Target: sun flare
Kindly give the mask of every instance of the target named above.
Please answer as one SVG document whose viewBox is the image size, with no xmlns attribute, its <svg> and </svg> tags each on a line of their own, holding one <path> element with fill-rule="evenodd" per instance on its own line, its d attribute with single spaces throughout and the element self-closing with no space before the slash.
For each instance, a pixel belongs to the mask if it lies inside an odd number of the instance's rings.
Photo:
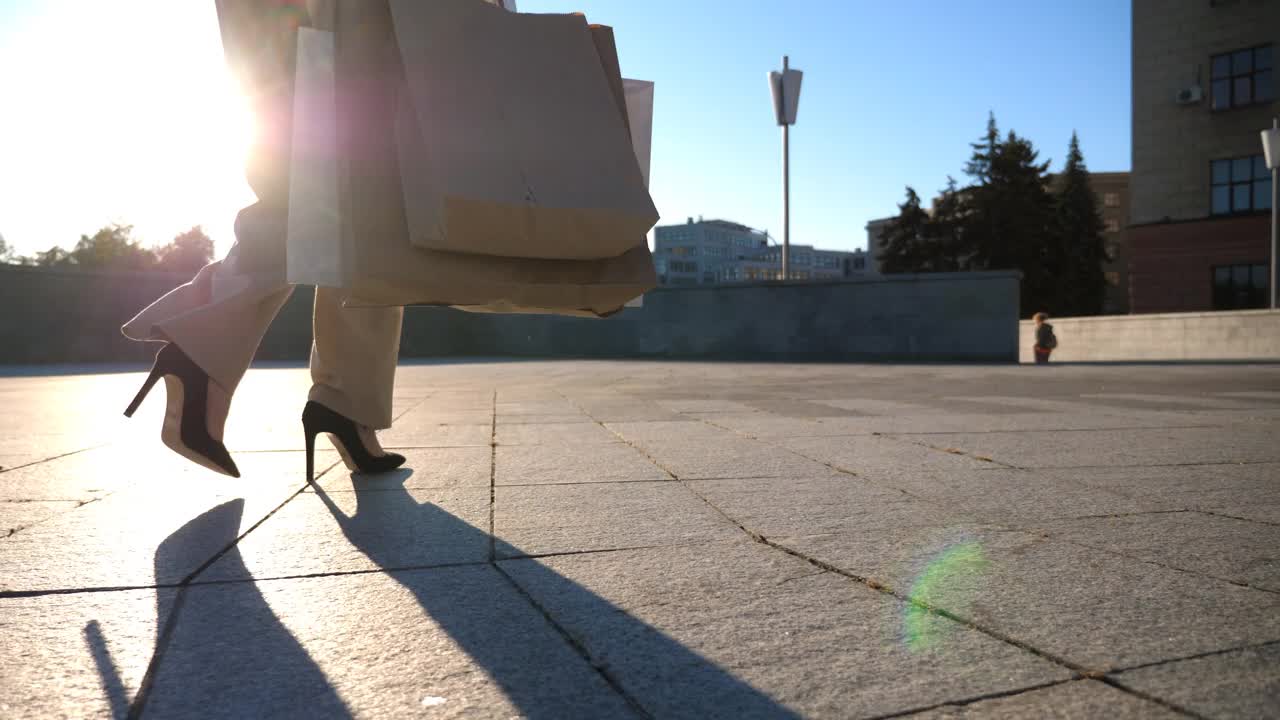
<svg viewBox="0 0 1280 720">
<path fill-rule="evenodd" d="M 243 165 L 253 132 L 252 115 L 225 67 L 213 3 L 138 1 L 127 3 L 78 3 L 56 0 L 44 5 L 2 60 L 10 68 L 18 57 L 24 70 L 0 79 L 0 91 L 22 111 L 8 116 L 0 138 L 0 153 L 16 159 L 15 166 L 30 170 L 24 178 L 0 178 L 0 193 L 21 200 L 23 225 L 5 228 L 6 235 L 42 249 L 52 244 L 73 245 L 77 237 L 111 221 L 135 224 L 135 236 L 147 244 L 162 244 L 192 225 L 203 224 L 223 253 L 232 241 L 230 229 L 236 210 L 254 200 L 243 178 Z"/>
</svg>

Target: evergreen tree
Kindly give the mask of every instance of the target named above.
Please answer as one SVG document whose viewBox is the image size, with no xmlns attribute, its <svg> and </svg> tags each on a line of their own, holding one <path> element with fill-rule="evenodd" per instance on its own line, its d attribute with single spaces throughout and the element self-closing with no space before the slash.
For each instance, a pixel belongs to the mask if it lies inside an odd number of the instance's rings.
<svg viewBox="0 0 1280 720">
<path fill-rule="evenodd" d="M 966 267 L 975 270 L 995 270 L 1014 269 L 1022 272 L 1022 315 L 1028 315 L 1050 306 L 1055 292 L 1051 261 L 1053 200 L 1046 188 L 1048 161 L 1041 163 L 1032 142 L 1010 131 L 1003 141 L 991 145 L 989 139 L 995 128 L 993 116 L 988 125 L 988 144 L 974 144 L 974 154 L 965 170 L 978 182 L 966 191 L 964 232 L 966 236 L 964 245 L 970 254 Z"/>
<path fill-rule="evenodd" d="M 971 143 L 973 154 L 965 166 L 965 173 L 971 177 L 976 184 L 984 184 L 988 181 L 991 164 L 998 150 L 1000 143 L 1000 138 L 995 117 L 993 111 L 989 111 L 989 115 L 986 132 L 982 139 L 975 143 Z"/>
<path fill-rule="evenodd" d="M 880 250 L 879 257 L 882 272 L 889 274 L 894 273 L 915 272 L 919 270 L 925 233 L 929 218 L 921 206 L 920 198 L 914 189 L 908 185 L 906 189 L 906 199 L 899 207 L 899 214 L 886 225 L 879 239 Z"/>
<path fill-rule="evenodd" d="M 1103 264 L 1108 258 L 1103 238 L 1104 226 L 1092 187 L 1089 173 L 1079 146 L 1078 135 L 1073 132 L 1064 169 L 1059 179 L 1055 201 L 1055 234 L 1054 263 L 1058 272 L 1056 313 L 1062 315 L 1084 316 L 1101 314 L 1104 305 L 1106 286 Z"/>
<path fill-rule="evenodd" d="M 956 180 L 949 176 L 947 186 L 940 192 L 933 206 L 933 211 L 926 226 L 925 235 L 929 252 L 927 259 L 928 271 L 939 272 L 953 272 L 967 269 L 971 251 L 967 244 L 969 237 L 966 227 L 970 219 L 966 202 L 966 193 L 958 188 Z"/>
</svg>

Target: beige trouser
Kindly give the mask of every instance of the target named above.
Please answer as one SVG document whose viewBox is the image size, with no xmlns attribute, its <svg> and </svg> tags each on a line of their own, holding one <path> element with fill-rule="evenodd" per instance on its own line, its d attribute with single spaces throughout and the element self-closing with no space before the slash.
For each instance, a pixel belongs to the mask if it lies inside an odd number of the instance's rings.
<svg viewBox="0 0 1280 720">
<path fill-rule="evenodd" d="M 238 244 L 225 259 L 206 266 L 189 282 L 161 297 L 123 327 L 124 334 L 133 339 L 172 341 L 229 394 L 233 394 L 270 323 L 294 289 L 257 273 L 237 273 Z M 379 430 L 392 426 L 392 394 L 400 337 L 403 308 L 344 308 L 342 291 L 329 288 L 316 288 L 310 368 L 313 384 L 308 397 L 360 423 Z"/>
<path fill-rule="evenodd" d="M 285 246 L 289 176 L 294 46 L 296 27 L 307 22 L 305 15 L 281 10 L 296 9 L 296 3 L 279 0 L 218 0 L 219 18 L 227 57 L 255 111 L 258 132 L 246 172 L 259 202 L 241 211 L 235 222 L 236 243 L 225 259 L 203 267 L 192 281 L 168 293 L 143 310 L 122 328 L 131 339 L 173 342 L 229 394 L 233 393 L 248 367 L 267 328 L 293 290 L 285 281 Z M 344 308 L 342 291 L 317 287 L 314 310 L 311 368 L 313 386 L 308 397 L 374 430 L 389 428 L 392 417 L 391 401 L 403 312 L 402 308 Z"/>
</svg>

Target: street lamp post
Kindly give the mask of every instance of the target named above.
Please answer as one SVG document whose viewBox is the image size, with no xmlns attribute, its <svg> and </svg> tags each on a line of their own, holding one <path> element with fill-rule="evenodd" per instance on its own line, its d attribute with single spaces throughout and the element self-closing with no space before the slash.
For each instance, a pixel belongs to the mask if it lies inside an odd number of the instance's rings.
<svg viewBox="0 0 1280 720">
<path fill-rule="evenodd" d="M 1272 196 L 1271 209 L 1271 226 L 1270 289 L 1270 309 L 1280 308 L 1277 301 L 1280 278 L 1277 255 L 1280 250 L 1280 243 L 1277 218 L 1280 208 L 1276 207 L 1280 204 L 1280 118 L 1273 118 L 1273 128 L 1261 132 L 1266 164 L 1271 173 Z"/>
<path fill-rule="evenodd" d="M 784 56 L 782 72 L 769 72 L 769 80 L 773 99 L 776 121 L 782 129 L 783 153 L 783 227 L 782 280 L 790 280 L 789 255 L 789 196 L 789 127 L 795 124 L 796 120 L 803 72 L 789 68 L 789 56 Z"/>
</svg>

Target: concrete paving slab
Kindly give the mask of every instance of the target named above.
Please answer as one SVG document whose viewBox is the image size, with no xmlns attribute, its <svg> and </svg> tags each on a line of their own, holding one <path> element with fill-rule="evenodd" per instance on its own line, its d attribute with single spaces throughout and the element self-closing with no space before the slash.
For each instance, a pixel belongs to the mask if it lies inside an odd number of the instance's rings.
<svg viewBox="0 0 1280 720">
<path fill-rule="evenodd" d="M 79 507 L 81 503 L 74 501 L 0 501 L 0 539 L 35 525 L 59 514 Z"/>
<path fill-rule="evenodd" d="M 1280 594 L 1204 577 L 1203 566 L 1248 578 L 1268 561 L 1257 535 L 1223 531 L 1231 522 L 1270 530 L 1280 524 L 1280 458 L 1263 462 L 1280 431 L 1279 366 L 1085 366 L 1053 367 L 740 363 L 448 361 L 403 366 L 393 401 L 399 417 L 383 444 L 423 449 L 399 472 L 367 479 L 337 470 L 321 478 L 324 493 L 303 492 L 301 441 L 297 417 L 311 380 L 303 366 L 249 372 L 233 409 L 228 438 L 246 476 L 238 483 L 213 475 L 162 448 L 157 437 L 165 402 L 152 398 L 130 422 L 119 416 L 144 374 L 0 377 L 0 464 L 108 442 L 110 449 L 79 464 L 46 462 L 50 472 L 0 471 L 0 495 L 49 503 L 90 501 L 0 541 L 0 602 L 124 594 L 62 587 L 180 580 L 216 558 L 223 582 L 202 577 L 182 595 L 256 586 L 263 599 L 229 602 L 184 640 L 187 671 L 234 678 L 240 659 L 216 635 L 222 628 L 280 658 L 279 684 L 235 697 L 245 717 L 325 706 L 356 715 L 619 715 L 614 705 L 566 706 L 561 698 L 594 693 L 540 640 L 561 615 L 514 610 L 486 580 L 416 590 L 384 567 L 458 560 L 447 572 L 490 571 L 490 516 L 501 526 L 492 548 L 502 557 L 544 549 L 565 562 L 597 563 L 590 582 L 553 578 L 530 584 L 561 589 L 545 595 L 589 620 L 550 629 L 585 667 L 593 663 L 642 708 L 743 715 L 744 706 L 825 716 L 896 715 L 948 703 L 982 714 L 1048 715 L 1091 707 L 1092 695 L 1061 697 L 1045 685 L 1071 676 L 1040 673 L 1036 657 L 982 633 L 975 647 L 956 622 L 905 607 L 890 595 L 761 545 L 675 481 L 625 481 L 666 476 L 643 453 L 659 458 L 768 539 L 983 623 L 983 627 L 1086 668 L 1120 669 L 1227 651 L 1277 638 Z M 42 630 L 0 650 L 31 665 L 38 693 L 56 693 L 63 666 L 94 667 L 94 654 L 67 661 L 58 652 L 84 645 L 85 619 L 50 605 L 49 614 L 75 632 L 46 649 Z M 630 425 L 630 456 L 617 443 L 490 446 L 498 426 L 592 424 L 598 419 Z M 110 692 L 76 683 L 64 711 L 17 692 L 18 716 L 94 716 L 128 704 L 140 675 L 133 669 Z M 982 461 L 950 436 L 990 436 L 1037 460 L 1065 450 L 1105 465 L 1013 472 Z M 1095 512 L 1119 519 L 1135 504 L 1142 510 L 1192 510 L 1209 519 L 1194 527 L 1092 524 Z M 1176 680 L 1206 703 L 1195 711 L 1209 717 L 1245 714 L 1217 693 L 1218 671 L 1199 667 Z M 509 452 L 497 472 L 549 480 L 566 471 L 610 478 L 600 484 L 485 487 L 491 457 Z M 468 646 L 446 628 L 449 612 L 490 612 L 474 625 L 496 629 Z M 855 471 L 854 480 L 910 501 L 828 485 L 826 462 Z M 799 564 L 772 575 L 741 556 L 748 546 Z M 141 668 L 156 645 L 151 635 L 118 648 L 103 629 L 112 656 L 134 653 Z M 644 562 L 612 549 L 620 544 L 653 546 Z M 1062 525 L 1082 542 L 1045 537 L 1044 524 Z M 309 575 L 305 582 L 265 580 L 276 571 Z M 152 716 L 173 716 L 172 705 L 156 702 Z M 1085 398 L 1104 393 L 1178 398 Z M 794 444 L 810 457 L 786 454 L 779 444 Z M 1264 670 L 1277 663 L 1267 656 L 1249 661 Z M 1144 533 L 1169 542 L 1147 548 Z"/>
<path fill-rule="evenodd" d="M 842 425 L 831 425 L 826 422 L 827 418 L 817 419 L 791 418 L 762 412 L 750 413 L 690 413 L 691 417 L 698 418 L 706 423 L 752 439 L 773 440 L 790 437 L 812 437 L 835 436 L 853 434 L 871 434 L 870 429 L 863 432 L 853 432 Z M 835 418 L 836 421 L 866 419 L 864 418 Z"/>
<path fill-rule="evenodd" d="M 1276 443 L 1274 428 L 1237 428 L 1229 434 L 1210 428 L 1163 428 L 1159 429 L 1082 431 L 1076 432 L 996 433 L 931 435 L 929 441 L 959 448 L 972 454 L 987 456 L 1011 465 L 1035 468 L 1196 464 L 1215 462 L 1280 462 L 1280 443 Z"/>
<path fill-rule="evenodd" d="M 1074 718 L 1172 719 L 1186 716 L 1166 707 L 1095 680 L 1080 680 L 1028 691 L 1010 696 L 983 700 L 963 705 L 951 705 L 903 716 L 912 720 L 1017 720 L 1030 717 L 1063 720 Z"/>
<path fill-rule="evenodd" d="M 499 426 L 542 425 L 560 425 L 590 423 L 595 423 L 591 417 L 583 413 L 563 413 L 551 415 L 513 415 L 499 416 L 498 420 Z"/>
<path fill-rule="evenodd" d="M 591 485 L 499 486 L 495 492 L 495 533 L 499 541 L 498 557 L 682 544 L 740 537 L 741 530 L 717 513 L 681 484 L 671 482 Z"/>
<path fill-rule="evenodd" d="M 707 397 L 699 399 L 679 400 L 660 400 L 655 404 L 678 413 L 740 413 L 753 411 L 752 407 L 744 403 L 713 397 Z"/>
<path fill-rule="evenodd" d="M 948 508 L 953 517 L 962 516 L 974 522 L 1021 526 L 1028 522 L 1048 519 L 1144 512 L 1163 507 L 1157 504 L 1073 481 L 1070 477 L 1044 475 L 1033 471 L 1001 469 L 938 472 L 934 471 L 894 473 L 880 481 L 884 484 Z"/>
<path fill-rule="evenodd" d="M 717 426 L 713 423 L 690 419 L 677 421 L 621 422 L 610 422 L 605 424 L 608 430 L 615 433 L 627 442 L 643 448 L 662 443 L 677 442 L 693 439 L 724 440 L 742 439 L 733 432 Z"/>
<path fill-rule="evenodd" d="M 491 422 L 483 424 L 453 425 L 430 422 L 399 422 L 390 429 L 378 433 L 379 442 L 387 449 L 482 446 L 487 447 L 491 444 L 493 436 L 493 427 Z"/>
<path fill-rule="evenodd" d="M 447 718 L 574 717 L 633 717 L 627 705 L 532 606 L 492 567 L 485 565 L 424 571 L 195 586 L 187 592 L 173 636 L 163 653 L 145 717 L 443 717 Z"/>
<path fill-rule="evenodd" d="M 315 574 L 411 568 L 484 561 L 488 558 L 489 488 L 421 489 L 399 486 L 392 489 L 350 492 L 322 491 L 301 494 L 237 544 L 242 563 L 221 558 L 196 578 L 199 582 L 289 577 Z M 410 473 L 404 470 L 397 475 L 407 481 Z"/>
<path fill-rule="evenodd" d="M 330 491 L 352 491 L 398 489 L 429 489 L 462 487 L 489 488 L 491 478 L 492 449 L 488 447 L 457 447 L 453 448 L 419 448 L 398 450 L 406 459 L 403 469 L 396 472 L 377 474 L 367 474 L 349 471 L 341 462 L 319 479 L 320 486 Z"/>
<path fill-rule="evenodd" d="M 264 518 L 302 488 L 304 471 L 299 454 L 247 455 L 246 471 L 276 466 L 282 478 L 292 476 L 292 480 L 255 480 L 256 471 L 239 480 L 213 481 L 179 477 L 163 487 L 152 484 L 116 494 L 59 515 L 9 537 L 0 556 L 0 592 L 146 586 L 176 584 L 231 545 L 239 535 Z M 192 465 L 193 473 L 208 473 Z"/>
<path fill-rule="evenodd" d="M 893 598 L 760 545 L 746 542 L 505 562 L 501 566 L 620 683 L 652 717 L 725 718 L 756 717 L 872 717 L 923 704 L 1007 690 L 1068 677 L 1070 673 L 1014 647 L 953 623 L 944 643 L 914 650 L 903 641 L 904 606 Z M 571 591 L 572 583 L 590 590 L 589 595 Z"/>
<path fill-rule="evenodd" d="M 925 530 L 906 528 L 878 532 L 777 539 L 779 544 L 842 569 L 909 592 L 919 592 L 923 581 L 935 603 L 979 624 L 1085 668 L 1104 671 L 1235 647 L 1246 643 L 1280 639 L 1280 596 L 1026 533 L 970 529 Z M 947 582 L 935 588 L 938 576 Z M 938 542 L 951 535 L 950 545 Z"/>
<path fill-rule="evenodd" d="M 1055 538 L 1168 566 L 1280 593 L 1280 556 L 1275 550 L 1280 547 L 1280 527 L 1195 512 L 1177 512 L 1038 523 L 1036 527 Z"/>
<path fill-rule="evenodd" d="M 1080 483 L 1138 499 L 1155 509 L 1172 510 L 1206 508 L 1235 504 L 1257 504 L 1280 503 L 1280 463 L 1260 463 L 1256 464 L 1226 464 L 1144 467 L 1084 468 L 1060 470 L 1038 470 L 1036 474 Z"/>
<path fill-rule="evenodd" d="M 831 470 L 822 464 L 781 447 L 750 440 L 732 438 L 712 441 L 693 439 L 653 442 L 643 447 L 643 452 L 662 468 L 682 480 L 765 477 L 814 477 L 828 474 Z"/>
<path fill-rule="evenodd" d="M 886 477 L 904 472 L 917 473 L 923 471 L 961 471 L 971 469 L 990 469 L 992 465 L 969 456 L 945 452 L 913 442 L 890 437 L 864 437 L 816 438 L 793 438 L 781 440 L 778 444 L 804 457 L 856 474 L 866 474 L 870 477 Z"/>
<path fill-rule="evenodd" d="M 496 436 L 498 445 L 537 445 L 552 444 L 556 445 L 614 443 L 618 441 L 616 436 L 595 422 L 578 422 L 574 423 L 530 424 L 498 424 Z"/>
<path fill-rule="evenodd" d="M 576 415 L 581 416 L 581 412 L 576 406 L 564 399 L 560 398 L 537 401 L 504 401 L 507 395 L 504 391 L 496 405 L 496 411 L 500 420 L 520 416 Z"/>
<path fill-rule="evenodd" d="M 0 474 L 0 501 L 89 501 L 130 486 L 139 477 L 131 473 L 102 473 L 100 469 L 129 463 L 130 457 L 113 447 L 95 449 L 14 469 Z M 136 464 L 146 468 L 163 467 L 165 458 L 158 457 L 157 448 L 151 448 L 151 452 L 137 458 Z M 164 453 L 170 452 L 161 447 Z"/>
<path fill-rule="evenodd" d="M 1257 522 L 1280 525 L 1280 503 L 1276 504 L 1256 504 L 1244 506 L 1240 505 L 1204 506 L 1206 512 L 1218 513 L 1227 516 L 1251 520 Z"/>
<path fill-rule="evenodd" d="M 1280 643 L 1265 646 L 1242 649 L 1206 657 L 1175 662 L 1119 673 L 1114 677 L 1122 685 L 1166 700 L 1176 705 L 1206 717 L 1225 718 L 1257 718 L 1274 717 L 1280 704 Z"/>
<path fill-rule="evenodd" d="M 691 488 L 740 525 L 765 537 L 833 533 L 849 530 L 917 525 L 941 525 L 958 517 L 949 509 L 916 499 L 897 490 L 872 483 L 865 479 L 832 473 L 821 477 L 689 481 Z"/>
<path fill-rule="evenodd" d="M 140 686 L 154 649 L 157 629 L 169 616 L 176 591 L 167 589 L 44 595 L 36 597 L 0 597 L 0 690 L 0 715 L 10 718 L 125 718 Z"/>
<path fill-rule="evenodd" d="M 552 444 L 520 446 L 499 446 L 496 450 L 495 482 L 499 485 L 557 484 L 615 482 L 650 482 L 672 479 L 634 448 L 624 443 L 603 443 L 590 445 Z"/>
</svg>

